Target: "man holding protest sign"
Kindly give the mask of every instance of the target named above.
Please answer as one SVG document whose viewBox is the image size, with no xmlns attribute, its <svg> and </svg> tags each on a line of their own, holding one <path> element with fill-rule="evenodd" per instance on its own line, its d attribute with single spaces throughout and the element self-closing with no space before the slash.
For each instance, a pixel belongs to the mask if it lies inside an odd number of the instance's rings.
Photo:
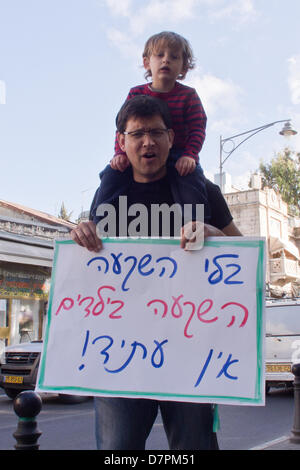
<svg viewBox="0 0 300 470">
<path fill-rule="evenodd" d="M 167 165 L 168 154 L 173 142 L 174 135 L 167 106 L 161 100 L 141 95 L 125 102 L 118 115 L 117 122 L 118 138 L 121 149 L 126 153 L 131 164 L 128 170 L 128 186 L 120 189 L 119 195 L 126 196 L 127 208 L 139 204 L 146 208 L 147 217 L 134 224 L 129 210 L 126 220 L 129 233 L 130 223 L 136 230 L 135 235 L 156 237 L 166 235 L 161 226 L 163 215 L 158 224 L 153 223 L 153 213 L 150 208 L 154 204 L 165 204 L 170 207 L 175 203 L 182 209 L 179 228 L 175 215 L 169 219 L 171 226 L 167 227 L 168 234 L 172 237 L 181 235 L 181 247 L 185 249 L 196 249 L 202 246 L 201 241 L 208 236 L 241 235 L 233 222 L 225 200 L 218 198 L 218 206 L 215 199 L 217 188 L 211 183 L 207 181 L 208 193 L 213 198 L 210 200 L 211 212 L 210 224 L 205 223 L 205 212 L 202 220 L 195 219 L 194 206 L 198 205 L 197 192 L 190 188 Z M 201 450 L 218 448 L 215 434 L 213 430 L 213 406 L 209 404 L 146 399 L 98 397 L 95 399 L 96 419 L 96 434 L 98 448 L 104 450 L 136 450 L 145 449 L 145 443 L 160 409 L 170 448 L 174 450 Z M 91 221 L 81 223 L 72 232 L 72 237 L 75 242 L 91 251 L 101 251 L 101 232 L 111 236 L 127 236 L 123 229 L 120 219 L 123 214 L 116 198 L 111 198 L 109 202 L 116 212 L 118 220 L 113 220 L 109 213 L 109 207 L 100 186 L 96 193 L 91 209 Z M 100 225 L 105 213 L 109 214 L 104 224 Z M 105 201 L 105 210 L 101 209 L 101 204 Z M 141 227 L 143 220 L 147 229 Z M 182 230 L 182 221 L 187 222 Z M 189 206 L 185 214 L 185 205 Z"/>
</svg>

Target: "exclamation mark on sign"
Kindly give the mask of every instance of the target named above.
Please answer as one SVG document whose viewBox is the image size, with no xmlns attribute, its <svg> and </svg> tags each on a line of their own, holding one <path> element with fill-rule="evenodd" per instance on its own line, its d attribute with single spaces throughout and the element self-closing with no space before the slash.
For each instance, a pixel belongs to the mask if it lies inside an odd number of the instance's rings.
<svg viewBox="0 0 300 470">
<path fill-rule="evenodd" d="M 82 352 L 82 356 L 83 358 L 86 352 L 87 347 L 89 339 L 89 333 L 90 333 L 88 329 L 86 332 L 86 336 L 83 349 Z M 82 370 L 85 366 L 85 364 L 81 364 L 78 368 L 80 370 Z"/>
<path fill-rule="evenodd" d="M 2 80 L 0 80 L 0 104 L 6 104 L 6 86 L 4 81 Z"/>
</svg>

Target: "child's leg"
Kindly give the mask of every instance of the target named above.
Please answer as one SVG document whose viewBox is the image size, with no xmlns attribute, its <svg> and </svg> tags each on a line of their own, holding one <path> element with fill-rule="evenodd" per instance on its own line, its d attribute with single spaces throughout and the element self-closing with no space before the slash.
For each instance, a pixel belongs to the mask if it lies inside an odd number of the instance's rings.
<svg viewBox="0 0 300 470">
<path fill-rule="evenodd" d="M 182 151 L 181 149 L 171 148 L 167 161 L 167 166 L 171 167 L 175 167 L 175 165 L 177 161 L 182 155 Z"/>
<path fill-rule="evenodd" d="M 170 150 L 167 162 L 167 166 L 170 166 L 175 167 L 176 163 L 181 156 L 183 156 L 183 150 L 181 149 L 175 148 L 171 148 L 171 150 Z M 196 165 L 202 174 L 203 176 L 204 174 L 203 170 L 199 162 Z"/>
<path fill-rule="evenodd" d="M 123 172 L 117 170 L 113 170 L 110 165 L 107 165 L 105 169 L 100 173 L 101 184 L 99 189 L 98 198 L 101 203 L 108 203 L 113 200 L 118 198 L 127 189 L 129 184 L 132 179 L 132 170 L 130 166 Z"/>
<path fill-rule="evenodd" d="M 100 204 L 108 203 L 112 203 L 117 200 L 119 196 L 125 193 L 129 185 L 132 180 L 132 170 L 129 166 L 123 173 L 117 170 L 113 170 L 110 165 L 107 165 L 105 169 L 100 173 L 100 177 L 101 183 L 96 192 L 93 199 L 90 210 L 90 220 L 93 220 L 96 225 L 100 219 L 97 215 L 97 209 Z"/>
<path fill-rule="evenodd" d="M 177 181 L 177 187 L 180 194 L 180 200 L 182 200 L 184 204 L 188 204 L 195 203 L 195 200 L 199 204 L 204 204 L 204 222 L 209 223 L 211 215 L 211 211 L 206 188 L 206 179 L 202 168 L 198 162 L 194 171 L 186 176 L 180 176 L 177 171 L 173 172 Z M 167 166 L 174 168 L 177 161 L 182 155 L 182 149 L 171 148 L 167 162 Z M 195 214 L 193 213 L 192 217 L 195 221 Z"/>
<path fill-rule="evenodd" d="M 198 164 L 193 172 L 185 176 L 178 176 L 179 188 L 181 188 L 181 197 L 185 204 L 189 204 L 196 201 L 199 204 L 204 204 L 204 223 L 210 223 L 211 213 L 211 209 L 208 197 L 206 185 L 206 180 L 202 168 Z M 193 214 L 193 220 L 195 220 L 195 214 Z"/>
</svg>

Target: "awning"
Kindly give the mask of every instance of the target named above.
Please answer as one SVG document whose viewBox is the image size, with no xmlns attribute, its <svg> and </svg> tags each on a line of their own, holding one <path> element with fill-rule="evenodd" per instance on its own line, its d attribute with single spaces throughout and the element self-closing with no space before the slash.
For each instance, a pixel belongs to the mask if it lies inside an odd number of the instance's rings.
<svg viewBox="0 0 300 470">
<path fill-rule="evenodd" d="M 286 242 L 278 238 L 270 236 L 269 239 L 269 250 L 271 254 L 274 254 L 279 252 L 283 250 L 289 253 L 293 256 L 299 260 L 300 258 L 299 254 L 299 250 L 292 242 L 288 241 Z"/>
<path fill-rule="evenodd" d="M 0 261 L 33 265 L 52 267 L 52 263 L 54 250 L 51 246 L 39 246 L 31 244 L 20 243 L 7 240 L 0 239 Z"/>
</svg>

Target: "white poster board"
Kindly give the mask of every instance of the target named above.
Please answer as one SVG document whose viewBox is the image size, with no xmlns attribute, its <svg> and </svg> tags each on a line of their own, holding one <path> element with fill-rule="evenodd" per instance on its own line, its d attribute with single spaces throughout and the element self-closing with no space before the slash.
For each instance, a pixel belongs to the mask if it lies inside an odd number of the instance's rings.
<svg viewBox="0 0 300 470">
<path fill-rule="evenodd" d="M 121 240 L 107 239 L 99 253 L 92 253 L 69 240 L 56 242 L 48 311 L 48 319 L 36 390 L 42 392 L 118 397 L 138 397 L 165 400 L 253 405 L 264 405 L 264 242 L 263 238 L 233 237 L 219 237 L 206 240 L 202 250 L 187 252 L 180 248 L 178 240 Z"/>
</svg>

